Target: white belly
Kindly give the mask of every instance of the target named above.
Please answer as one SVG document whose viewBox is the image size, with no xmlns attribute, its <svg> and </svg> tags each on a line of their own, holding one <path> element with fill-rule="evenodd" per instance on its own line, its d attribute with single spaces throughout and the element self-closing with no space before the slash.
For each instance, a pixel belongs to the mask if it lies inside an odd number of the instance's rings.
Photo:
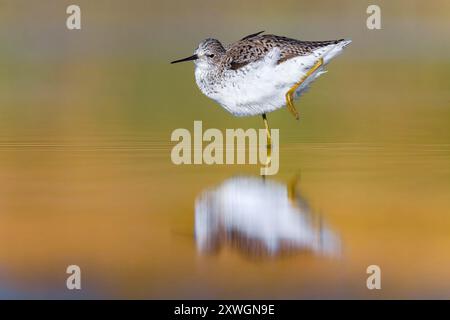
<svg viewBox="0 0 450 320">
<path fill-rule="evenodd" d="M 289 89 L 302 79 L 306 74 L 322 56 L 325 65 L 333 58 L 342 51 L 342 45 L 333 45 L 335 44 L 314 51 L 311 55 L 298 57 L 290 59 L 280 64 L 276 64 L 279 56 L 279 50 L 276 48 L 271 51 L 265 59 L 252 63 L 236 71 L 232 70 L 226 71 L 224 75 L 225 81 L 212 92 L 207 92 L 202 89 L 198 81 L 199 86 L 206 95 L 217 102 L 228 111 L 236 116 L 247 116 L 267 113 L 281 108 L 286 104 L 286 100 L 285 96 Z M 296 99 L 307 90 L 308 86 L 324 72 L 324 65 L 309 76 L 295 92 Z M 196 77 L 199 76 L 196 69 Z"/>
</svg>

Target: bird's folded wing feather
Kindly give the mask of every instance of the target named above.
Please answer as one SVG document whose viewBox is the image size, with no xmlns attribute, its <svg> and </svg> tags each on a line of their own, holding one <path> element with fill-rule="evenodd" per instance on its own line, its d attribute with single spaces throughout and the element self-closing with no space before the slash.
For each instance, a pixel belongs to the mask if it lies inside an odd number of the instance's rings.
<svg viewBox="0 0 450 320">
<path fill-rule="evenodd" d="M 275 48 L 279 48 L 279 52 L 277 64 L 298 56 L 303 56 L 311 54 L 315 49 L 336 43 L 336 40 L 324 41 L 301 41 L 284 37 L 272 35 L 251 35 L 228 46 L 226 54 L 227 56 L 227 67 L 232 70 L 237 70 L 253 62 L 255 62 L 265 57 Z"/>
</svg>

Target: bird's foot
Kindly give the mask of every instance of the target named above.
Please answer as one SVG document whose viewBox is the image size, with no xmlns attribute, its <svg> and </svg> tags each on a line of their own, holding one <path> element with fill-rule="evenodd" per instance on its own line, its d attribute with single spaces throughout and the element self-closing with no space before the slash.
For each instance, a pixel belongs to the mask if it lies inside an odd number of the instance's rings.
<svg viewBox="0 0 450 320">
<path fill-rule="evenodd" d="M 295 86 L 294 85 L 286 94 L 286 102 L 287 108 L 295 118 L 297 120 L 299 120 L 299 114 L 295 107 L 294 102 L 294 96 L 295 90 L 299 87 Z"/>
</svg>

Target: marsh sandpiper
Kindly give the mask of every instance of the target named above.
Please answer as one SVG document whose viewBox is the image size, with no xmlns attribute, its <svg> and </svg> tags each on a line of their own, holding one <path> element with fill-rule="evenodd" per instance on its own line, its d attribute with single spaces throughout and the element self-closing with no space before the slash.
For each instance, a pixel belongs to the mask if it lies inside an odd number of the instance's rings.
<svg viewBox="0 0 450 320">
<path fill-rule="evenodd" d="M 199 45 L 192 56 L 171 62 L 176 63 L 187 61 L 195 61 L 195 76 L 196 82 L 203 94 L 219 103 L 225 109 L 236 116 L 262 115 L 268 136 L 268 144 L 270 147 L 270 134 L 266 114 L 286 105 L 295 118 L 299 120 L 299 115 L 292 101 L 300 96 L 317 77 L 326 72 L 323 68 L 346 47 L 351 41 L 346 39 L 322 41 L 302 41 L 281 36 L 266 34 L 262 31 L 247 36 L 227 46 L 223 46 L 220 41 L 210 38 L 203 40 Z"/>
</svg>

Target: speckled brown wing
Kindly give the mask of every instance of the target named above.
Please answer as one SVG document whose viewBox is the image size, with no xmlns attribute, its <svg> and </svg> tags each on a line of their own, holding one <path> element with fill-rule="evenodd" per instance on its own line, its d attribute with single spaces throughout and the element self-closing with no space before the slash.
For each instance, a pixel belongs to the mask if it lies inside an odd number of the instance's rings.
<svg viewBox="0 0 450 320">
<path fill-rule="evenodd" d="M 294 57 L 307 55 L 316 49 L 332 44 L 336 44 L 343 40 L 315 41 L 302 41 L 274 35 L 258 35 L 260 33 L 248 36 L 234 43 L 227 47 L 227 64 L 229 69 L 233 70 L 237 70 L 248 64 L 256 61 L 264 57 L 271 50 L 277 46 L 280 50 L 280 57 L 277 63 L 279 64 Z"/>
</svg>

